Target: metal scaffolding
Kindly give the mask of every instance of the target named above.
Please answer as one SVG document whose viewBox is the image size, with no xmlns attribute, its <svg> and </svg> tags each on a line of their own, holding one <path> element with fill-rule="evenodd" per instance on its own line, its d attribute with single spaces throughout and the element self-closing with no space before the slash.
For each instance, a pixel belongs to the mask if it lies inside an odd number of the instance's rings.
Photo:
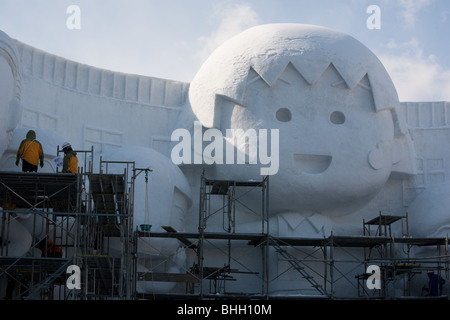
<svg viewBox="0 0 450 320">
<path fill-rule="evenodd" d="M 265 177 L 260 181 L 243 181 L 207 179 L 203 173 L 201 177 L 199 207 L 198 232 L 179 232 L 168 226 L 164 226 L 165 232 L 137 231 L 137 236 L 167 238 L 176 238 L 189 250 L 194 253 L 196 262 L 186 273 L 174 274 L 141 273 L 137 278 L 148 281 L 172 281 L 187 283 L 185 292 L 172 292 L 163 294 L 141 295 L 144 298 L 228 299 L 309 299 L 370 298 L 385 299 L 400 298 L 395 290 L 401 282 L 399 278 L 408 275 L 408 282 L 412 281 L 412 276 L 425 270 L 434 270 L 448 274 L 448 238 L 414 238 L 409 235 L 407 216 L 401 217 L 382 215 L 363 223 L 363 234 L 358 236 L 344 236 L 331 234 L 327 237 L 316 238 L 306 237 L 283 237 L 272 235 L 269 230 L 269 178 Z M 236 232 L 240 224 L 237 204 L 242 204 L 245 209 L 253 211 L 260 217 L 261 229 L 255 233 Z M 378 264 L 382 271 L 381 278 L 382 286 L 381 290 L 368 290 L 366 284 L 369 275 L 366 271 L 369 264 Z M 426 268 L 423 264 L 425 258 L 408 256 L 413 247 L 434 247 L 445 252 L 432 261 L 428 258 Z M 233 246 L 244 243 L 248 246 L 245 254 L 261 262 L 259 267 L 244 265 L 244 261 L 234 254 Z M 275 293 L 273 289 L 284 275 L 291 272 L 294 278 L 291 282 L 299 285 L 289 292 Z M 253 283 L 256 278 L 261 285 L 259 291 L 251 290 L 234 292 L 225 284 L 240 281 Z M 241 201 L 248 195 L 246 191 L 236 194 L 239 189 L 250 190 L 261 189 L 261 198 L 252 198 L 253 209 L 248 208 L 248 202 Z M 395 237 L 390 226 L 397 221 L 403 222 L 400 237 Z M 408 286 L 403 283 L 401 298 L 413 298 Z M 343 286 L 350 288 L 353 294 L 349 296 L 340 292 Z M 218 258 L 218 251 L 223 258 Z M 215 229 L 209 230 L 211 224 Z M 209 222 L 215 218 L 214 224 Z"/>
<path fill-rule="evenodd" d="M 435 238 L 428 237 L 424 238 L 413 237 L 409 233 L 407 212 L 404 216 L 383 215 L 380 211 L 378 216 L 368 221 L 363 220 L 363 234 L 365 235 L 378 237 L 381 241 L 375 245 L 364 249 L 364 271 L 369 264 L 375 264 L 380 267 L 381 275 L 381 289 L 377 291 L 369 290 L 363 284 L 367 279 L 370 274 L 364 273 L 357 276 L 358 282 L 358 295 L 361 297 L 372 297 L 377 296 L 386 299 L 396 297 L 396 289 L 401 289 L 403 297 L 411 296 L 411 284 L 415 276 L 419 275 L 425 272 L 435 272 L 440 276 L 444 276 L 449 280 L 449 267 L 448 236 Z M 429 257 L 415 253 L 412 257 L 411 252 L 414 248 L 429 248 L 436 247 L 437 254 Z M 400 237 L 395 237 L 392 231 L 392 224 L 401 222 Z"/>
<path fill-rule="evenodd" d="M 198 232 L 179 232 L 170 226 L 163 226 L 164 232 L 136 231 L 136 237 L 175 238 L 195 255 L 194 262 L 184 273 L 175 274 L 171 273 L 137 272 L 137 278 L 141 281 L 168 281 L 185 282 L 186 286 L 184 292 L 161 294 L 138 295 L 143 298 L 166 297 L 172 298 L 177 297 L 203 299 L 216 298 L 220 296 L 233 297 L 261 297 L 267 289 L 268 280 L 267 276 L 268 261 L 263 259 L 257 270 L 247 266 L 234 257 L 233 250 L 234 242 L 244 243 L 247 248 L 247 242 L 256 239 L 267 238 L 269 231 L 268 202 L 268 193 L 269 181 L 267 176 L 258 181 L 211 180 L 206 178 L 203 172 L 201 180 L 199 207 Z M 236 231 L 237 222 L 236 209 L 239 205 L 244 206 L 247 210 L 256 215 L 261 223 L 260 231 L 251 234 Z M 232 293 L 227 290 L 227 282 L 238 282 L 237 277 L 241 278 L 251 276 L 261 284 L 258 292 L 246 292 Z M 250 195 L 255 197 L 255 203 L 250 206 L 241 201 Z M 209 258 L 213 251 L 221 257 L 213 261 Z M 262 251 L 267 250 L 267 246 L 260 246 Z M 267 256 L 266 252 L 263 256 Z"/>
<path fill-rule="evenodd" d="M 3 299 L 59 299 L 131 299 L 134 293 L 133 280 L 133 210 L 130 198 L 131 186 L 125 169 L 123 174 L 95 173 L 91 172 L 91 162 L 88 171 L 79 168 L 78 174 L 56 173 L 0 172 L 0 201 L 2 208 L 0 271 L 0 287 Z M 29 247 L 24 254 L 17 256 L 14 251 L 15 240 L 11 234 L 15 220 L 27 216 L 30 237 L 24 234 L 20 244 L 25 247 L 29 239 Z M 80 289 L 67 288 L 68 266 L 77 265 L 80 269 Z M 109 241 L 114 238 L 120 239 L 121 249 L 113 251 Z"/>
<path fill-rule="evenodd" d="M 0 298 L 11 299 L 133 299 L 178 298 L 201 299 L 311 299 L 363 298 L 390 299 L 412 297 L 411 285 L 416 275 L 432 270 L 449 279 L 448 237 L 432 238 L 417 238 L 409 235 L 407 215 L 400 217 L 380 214 L 371 220 L 363 221 L 363 233 L 359 236 L 331 235 L 327 237 L 284 237 L 271 234 L 269 226 L 269 177 L 262 177 L 260 181 L 208 180 L 203 173 L 200 182 L 198 232 L 180 232 L 169 226 L 163 226 L 164 232 L 133 229 L 134 201 L 134 182 L 140 172 L 147 173 L 152 170 L 135 168 L 134 162 L 110 161 L 100 160 L 100 173 L 80 170 L 78 174 L 48 173 L 0 172 L 1 227 L 0 232 Z M 153 237 L 179 240 L 192 258 L 184 273 L 174 273 L 136 270 L 139 237 Z M 25 254 L 17 257 L 14 252 L 15 239 L 12 233 L 16 219 L 28 219 L 30 233 L 29 248 Z M 167 293 L 143 294 L 137 292 L 137 281 L 175 282 L 186 285 Z M 368 290 L 366 283 L 368 279 L 367 265 L 377 264 L 381 270 L 382 290 Z M 67 270 L 70 265 L 79 266 L 81 271 L 81 289 L 67 288 Z M 241 230 L 240 214 L 243 210 L 257 217 L 251 233 Z M 437 254 L 430 256 L 410 254 L 413 248 L 436 247 Z M 289 282 L 290 287 L 281 293 L 276 292 L 280 280 Z M 354 293 L 353 297 L 342 296 L 339 289 L 347 285 Z M 390 228 L 400 220 L 402 224 L 400 236 L 395 235 Z M 123 173 L 109 173 L 111 164 L 123 166 Z M 54 246 L 59 248 L 61 255 L 50 254 Z M 20 245 L 27 245 L 25 235 Z M 53 243 L 42 241 L 49 238 Z"/>
<path fill-rule="evenodd" d="M 241 233 L 236 233 L 236 205 L 241 204 L 249 211 L 255 214 L 260 219 L 261 225 L 261 229 L 258 236 L 266 238 L 269 234 L 269 213 L 268 209 L 269 177 L 264 177 L 259 181 L 212 180 L 206 178 L 203 172 L 201 179 L 199 211 L 199 225 L 198 223 L 199 236 L 197 256 L 197 263 L 194 268 L 195 271 L 200 280 L 198 289 L 200 297 L 206 294 L 210 294 L 227 293 L 226 288 L 226 282 L 234 280 L 233 273 L 258 275 L 258 278 L 262 280 L 261 287 L 261 295 L 266 291 L 268 282 L 267 275 L 268 264 L 266 259 L 262 259 L 262 265 L 260 271 L 253 270 L 243 265 L 233 258 L 232 249 L 232 242 L 246 236 L 255 236 L 255 234 Z M 205 245 L 209 238 L 221 234 L 216 230 L 206 235 L 208 222 L 214 215 L 218 215 L 222 217 L 222 227 L 226 241 L 226 259 L 223 266 L 210 268 L 205 265 Z M 248 203 L 242 201 L 251 194 L 255 192 L 260 192 L 255 201 L 254 205 L 251 209 Z M 205 280 L 215 283 L 207 293 L 203 286 Z M 216 208 L 211 208 L 212 197 L 219 201 L 219 206 Z M 263 251 L 267 250 L 267 247 L 261 246 Z M 238 189 L 243 191 L 237 196 Z M 267 251 L 263 256 L 267 257 Z"/>
</svg>

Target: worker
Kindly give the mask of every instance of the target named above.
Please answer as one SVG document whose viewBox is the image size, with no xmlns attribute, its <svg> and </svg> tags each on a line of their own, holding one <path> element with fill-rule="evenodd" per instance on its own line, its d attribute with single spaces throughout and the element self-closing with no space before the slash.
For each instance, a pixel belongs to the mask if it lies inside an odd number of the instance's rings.
<svg viewBox="0 0 450 320">
<path fill-rule="evenodd" d="M 428 287 L 424 287 L 422 290 L 428 292 L 427 296 L 438 296 L 442 294 L 443 285 L 445 284 L 445 280 L 439 275 L 433 273 L 435 272 L 428 272 L 427 274 L 429 278 Z"/>
<path fill-rule="evenodd" d="M 72 148 L 70 144 L 66 142 L 67 143 L 64 143 L 62 147 L 64 152 L 63 167 L 62 172 L 65 173 L 77 173 L 78 167 L 78 163 L 77 154 L 76 152 L 72 150 Z"/>
<path fill-rule="evenodd" d="M 44 155 L 41 143 L 36 139 L 36 134 L 34 130 L 29 130 L 26 135 L 26 139 L 22 140 L 17 153 L 15 165 L 18 166 L 20 159 L 22 159 L 22 172 L 37 172 L 38 164 L 40 164 L 41 169 L 44 164 Z"/>
<path fill-rule="evenodd" d="M 35 247 L 41 250 L 41 256 L 44 257 L 52 257 L 61 258 L 62 256 L 62 249 L 54 244 L 54 242 L 46 237 L 46 238 L 42 240 L 38 239 L 36 244 Z"/>
</svg>

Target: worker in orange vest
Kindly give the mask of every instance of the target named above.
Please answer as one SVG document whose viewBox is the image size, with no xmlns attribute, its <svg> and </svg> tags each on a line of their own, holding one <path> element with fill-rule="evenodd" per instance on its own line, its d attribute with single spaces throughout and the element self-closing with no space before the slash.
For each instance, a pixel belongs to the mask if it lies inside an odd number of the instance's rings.
<svg viewBox="0 0 450 320">
<path fill-rule="evenodd" d="M 53 241 L 47 238 L 40 240 L 38 238 L 37 242 L 36 247 L 37 248 L 42 251 L 41 257 L 45 257 L 60 258 L 62 257 L 62 249 L 56 245 L 55 245 Z"/>
<path fill-rule="evenodd" d="M 66 142 L 67 143 L 64 143 L 62 147 L 64 152 L 63 167 L 62 172 L 65 173 L 77 173 L 78 167 L 78 163 L 77 154 L 76 152 L 72 150 L 72 148 L 70 144 Z"/>
<path fill-rule="evenodd" d="M 20 159 L 22 159 L 22 172 L 37 172 L 38 164 L 40 164 L 41 169 L 44 164 L 44 155 L 41 143 L 36 139 L 36 134 L 34 130 L 29 130 L 26 135 L 26 139 L 22 140 L 17 153 L 15 165 L 18 166 Z"/>
<path fill-rule="evenodd" d="M 40 255 L 43 257 L 55 257 L 59 258 L 62 257 L 62 249 L 58 246 L 55 245 L 53 241 L 47 238 L 46 238 L 42 240 L 38 240 L 38 241 L 35 247 L 41 250 L 42 254 Z"/>
</svg>

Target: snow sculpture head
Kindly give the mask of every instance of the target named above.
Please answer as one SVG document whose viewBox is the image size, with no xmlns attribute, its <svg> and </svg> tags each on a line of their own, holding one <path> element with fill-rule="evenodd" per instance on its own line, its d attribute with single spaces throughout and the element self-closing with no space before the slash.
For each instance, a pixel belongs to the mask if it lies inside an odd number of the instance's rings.
<svg viewBox="0 0 450 320">
<path fill-rule="evenodd" d="M 0 120 L 0 156 L 4 153 L 12 136 L 12 133 L 20 120 L 22 109 L 20 102 L 20 86 L 21 80 L 17 50 L 12 40 L 4 33 L 0 30 L 0 113 L 1 115 Z"/>
<path fill-rule="evenodd" d="M 396 109 L 399 103 L 396 91 L 389 76 L 381 63 L 372 52 L 352 37 L 326 28 L 299 24 L 271 24 L 252 28 L 227 41 L 212 54 L 197 73 L 190 86 L 189 97 L 193 112 L 204 127 L 213 127 L 224 131 L 228 129 L 279 129 L 279 171 L 269 179 L 272 212 L 294 211 L 319 212 L 334 215 L 349 213 L 355 208 L 365 204 L 376 195 L 392 173 L 410 174 L 414 172 L 413 148 L 404 124 Z M 224 165 L 216 165 L 217 177 L 229 179 L 256 179 L 259 174 L 259 165 Z"/>
</svg>

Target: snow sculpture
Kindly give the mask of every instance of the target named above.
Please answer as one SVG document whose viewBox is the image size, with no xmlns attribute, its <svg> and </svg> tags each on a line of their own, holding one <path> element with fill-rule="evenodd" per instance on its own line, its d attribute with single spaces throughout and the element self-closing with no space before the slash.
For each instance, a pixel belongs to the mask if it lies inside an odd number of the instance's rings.
<svg viewBox="0 0 450 320">
<path fill-rule="evenodd" d="M 450 182 L 443 182 L 429 187 L 418 195 L 413 201 L 408 208 L 409 227 L 410 234 L 419 237 L 446 237 L 450 232 L 450 220 L 448 215 L 448 211 L 450 206 Z"/>
<path fill-rule="evenodd" d="M 382 64 L 372 52 L 352 37 L 323 27 L 297 24 L 272 24 L 254 27 L 232 38 L 217 49 L 202 66 L 191 83 L 189 97 L 194 114 L 205 127 L 222 130 L 224 137 L 226 129 L 279 129 L 279 172 L 270 177 L 270 192 L 271 214 L 294 212 L 307 216 L 319 213 L 326 217 L 339 217 L 351 213 L 365 205 L 381 190 L 391 175 L 406 175 L 415 173 L 414 149 L 408 132 L 398 110 L 399 101 L 394 85 Z M 225 165 L 216 165 L 216 179 L 259 179 L 259 165 Z"/>
<path fill-rule="evenodd" d="M 4 32 L 0 31 L 0 98 L 0 112 L 2 116 L 0 118 L 0 156 L 3 154 L 12 136 L 13 131 L 16 127 L 21 117 L 22 112 L 22 108 L 20 100 L 21 88 L 21 83 L 20 66 L 16 47 L 13 42 Z"/>
<path fill-rule="evenodd" d="M 143 172 L 136 181 L 135 208 L 135 228 L 148 223 L 153 231 L 161 231 L 160 226 L 169 225 L 179 231 L 196 230 L 199 176 L 204 167 L 211 179 L 261 180 L 262 160 L 252 164 L 217 164 L 206 167 L 205 149 L 200 148 L 205 166 L 194 161 L 176 167 L 170 153 L 171 133 L 179 129 L 184 133 L 200 131 L 200 146 L 212 146 L 211 134 L 222 139 L 224 149 L 231 146 L 248 154 L 250 142 L 244 141 L 241 145 L 227 134 L 227 129 L 255 130 L 257 134 L 278 130 L 277 146 L 269 145 L 276 140 L 261 136 L 257 140 L 269 142 L 268 154 L 279 160 L 277 171 L 270 176 L 270 234 L 284 236 L 329 236 L 331 228 L 335 234 L 361 234 L 361 218 L 386 205 L 389 213 L 398 214 L 408 210 L 410 233 L 415 236 L 443 236 L 447 234 L 449 222 L 445 212 L 449 197 L 448 171 L 447 118 L 449 104 L 420 103 L 400 106 L 395 88 L 382 64 L 370 50 L 348 35 L 321 27 L 296 24 L 274 24 L 258 26 L 243 32 L 220 46 L 201 67 L 191 84 L 147 77 L 122 74 L 83 65 L 50 55 L 14 41 L 0 31 L 0 96 L 5 97 L 0 103 L 0 129 L 0 160 L 1 171 L 20 171 L 14 164 L 16 149 L 28 129 L 35 129 L 46 153 L 46 163 L 40 172 L 55 172 L 52 161 L 58 144 L 68 141 L 82 149 L 95 144 L 95 157 L 102 155 L 105 160 L 136 161 L 136 167 L 154 169 L 149 175 L 148 194 Z M 184 272 L 190 257 L 175 239 L 142 238 L 139 245 L 137 271 Z M 31 245 L 30 219 L 20 214 L 11 226 L 14 235 L 20 235 L 10 240 L 11 255 L 22 255 Z M 416 147 L 418 160 L 440 160 L 441 185 L 435 185 L 437 180 L 409 178 L 416 173 Z M 260 218 L 239 211 L 237 232 L 260 231 Z M 169 292 L 174 284 L 138 282 L 139 292 Z M 296 285 L 298 275 L 287 276 L 270 287 L 273 292 L 286 292 Z M 210 250 L 213 264 L 221 264 L 222 255 Z M 244 254 L 240 262 L 256 263 L 253 254 Z M 419 176 L 436 174 L 433 170 L 427 172 L 419 163 Z M 242 282 L 234 292 L 247 290 L 251 282 Z M 269 269 L 276 270 L 283 263 L 274 258 Z M 243 242 L 237 250 L 254 250 Z M 119 253 L 122 244 L 110 242 Z M 240 199 L 256 203 L 260 198 Z M 192 156 L 197 158 L 194 139 Z M 50 121 L 36 121 L 44 115 Z M 222 220 L 212 227 L 222 228 Z M 20 71 L 24 80 L 22 89 Z"/>
</svg>

